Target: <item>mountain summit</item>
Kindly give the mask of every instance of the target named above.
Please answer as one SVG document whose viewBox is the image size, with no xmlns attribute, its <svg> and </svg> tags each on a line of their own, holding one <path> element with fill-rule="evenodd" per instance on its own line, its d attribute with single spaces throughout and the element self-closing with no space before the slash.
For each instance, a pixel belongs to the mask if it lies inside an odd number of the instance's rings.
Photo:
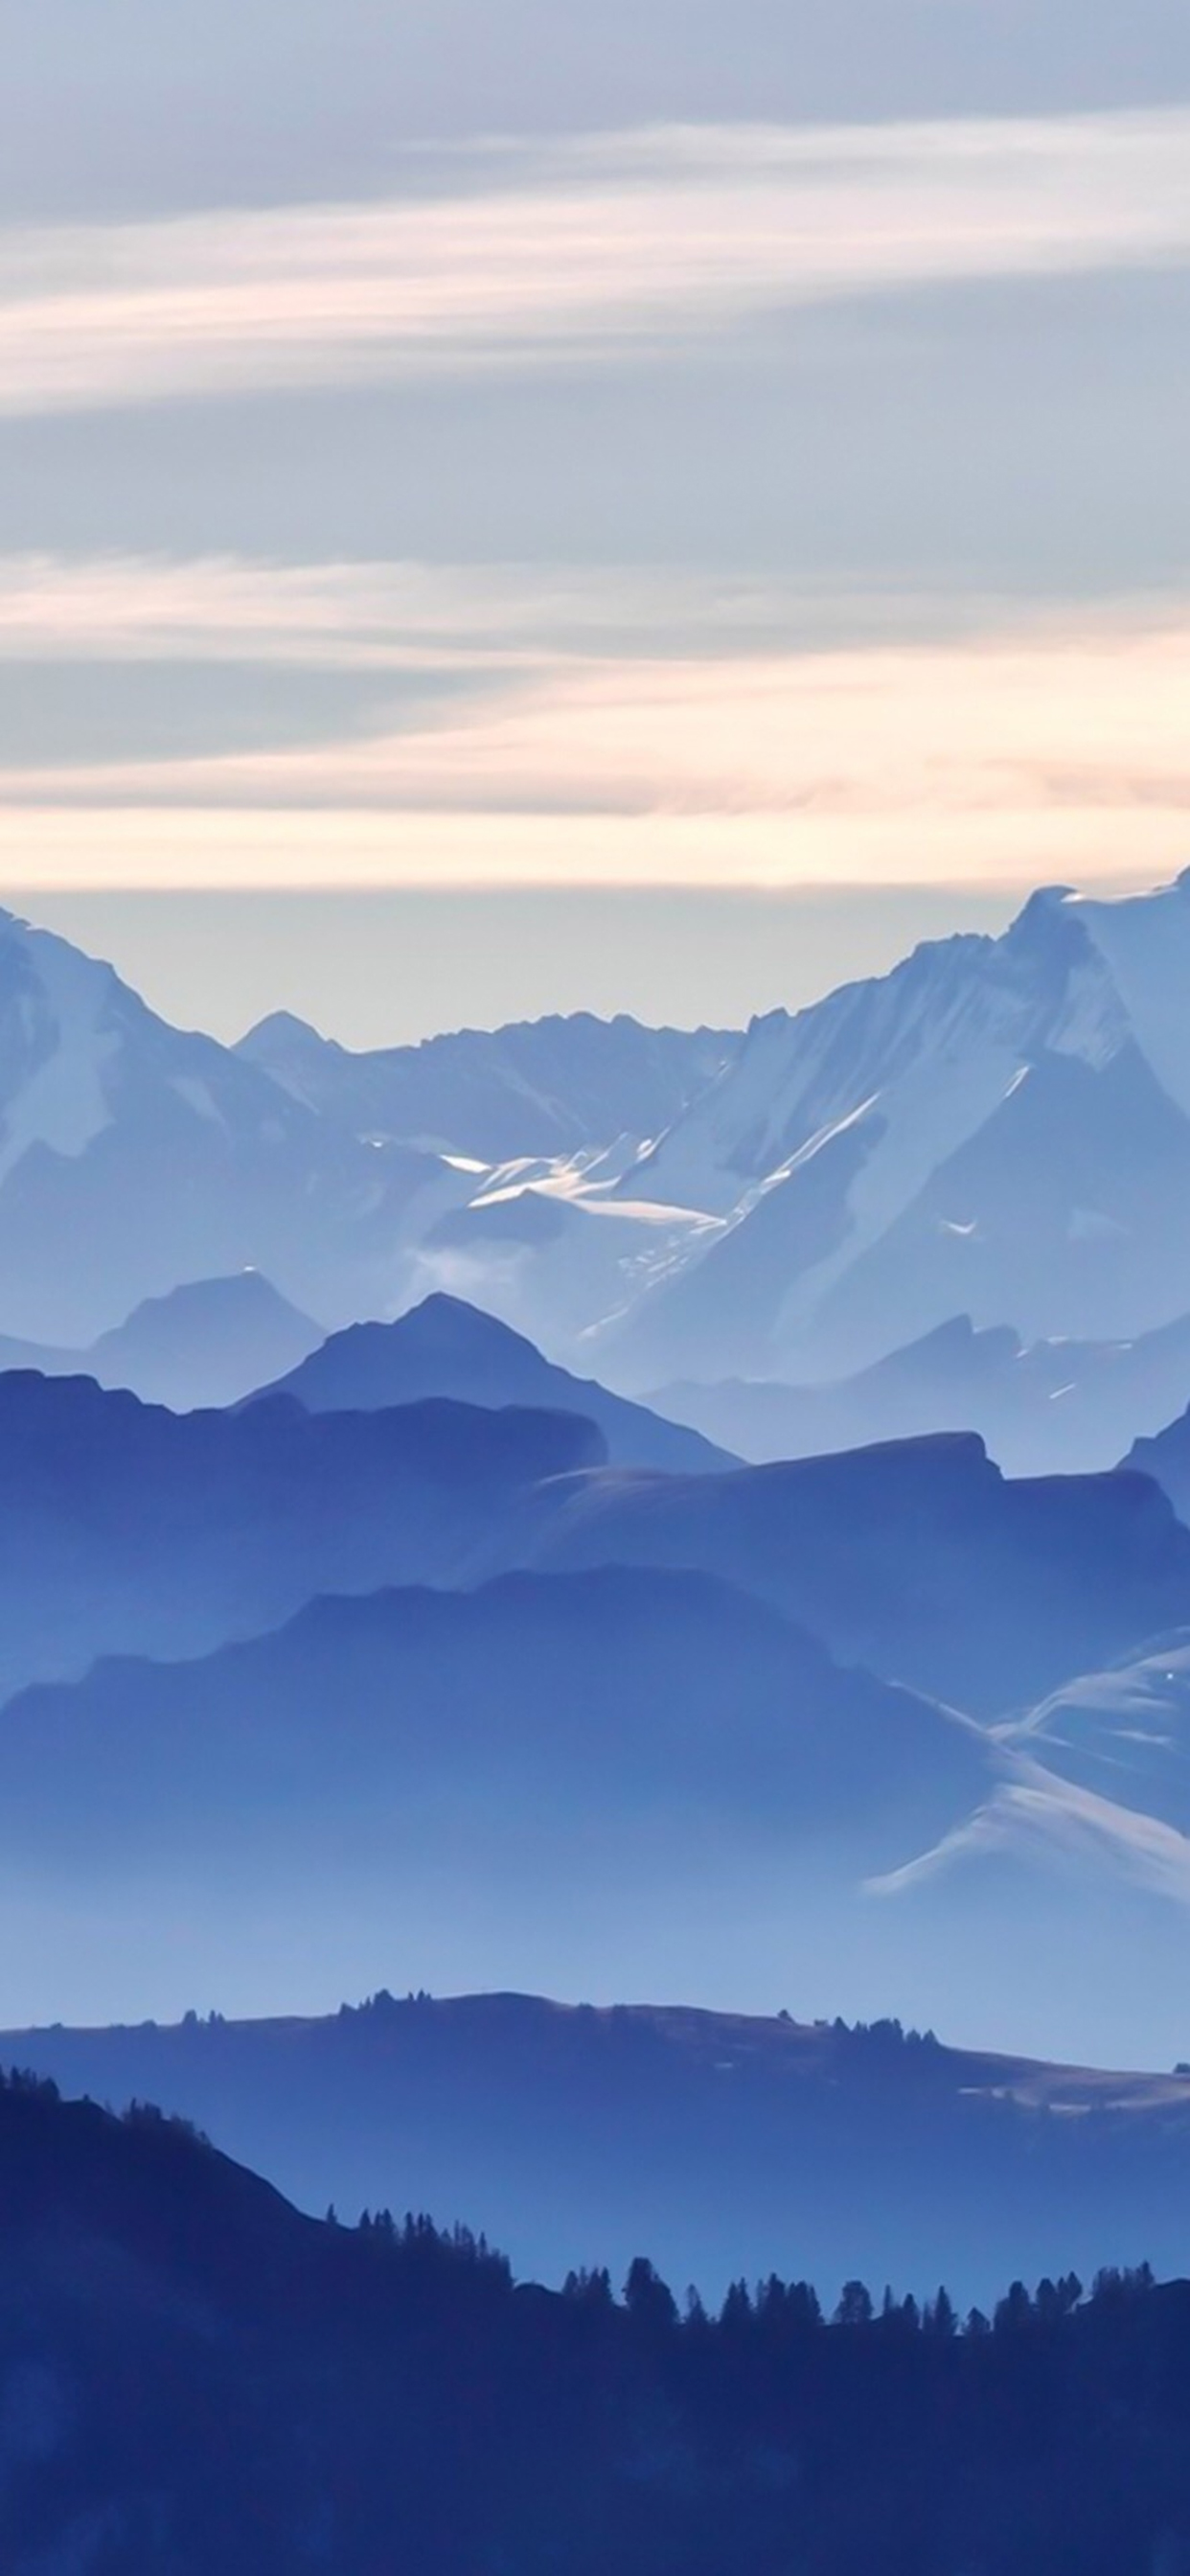
<svg viewBox="0 0 1190 2576">
<path fill-rule="evenodd" d="M 331 1337 L 268 1392 L 294 1395 L 310 1412 L 371 1411 L 444 1397 L 488 1408 L 521 1407 L 578 1414 L 598 1425 L 613 1463 L 679 1473 L 706 1473 L 738 1463 L 703 1437 L 547 1362 L 533 1344 L 497 1319 L 452 1296 L 436 1292 L 397 1322 L 360 1324 Z"/>
<path fill-rule="evenodd" d="M 1115 901 L 1087 899 L 1059 886 L 1035 893 L 1002 938 L 968 935 L 920 947 L 888 976 L 845 987 L 794 1017 L 778 1013 L 754 1023 L 736 1061 L 621 1186 L 637 1196 L 698 1206 L 720 1219 L 720 1233 L 694 1241 L 691 1259 L 611 1327 L 602 1366 L 635 1385 L 669 1374 L 819 1377 L 858 1369 L 962 1312 L 981 1326 L 1014 1325 L 1028 1340 L 1070 1334 L 1104 1340 L 1163 1325 L 1184 1311 L 1190 1254 L 1190 872 L 1162 892 Z"/>
<path fill-rule="evenodd" d="M 495 1315 L 560 1365 L 631 1395 L 675 1380 L 847 1378 L 964 1314 L 977 1331 L 1013 1330 L 1023 1344 L 1128 1342 L 1186 1315 L 1190 1272 L 1190 871 L 1162 891 L 1113 901 L 1042 888 L 1000 938 L 968 934 L 922 946 L 886 976 L 847 986 L 798 1014 L 770 1013 L 741 1034 L 653 1030 L 583 1014 L 355 1055 L 281 1011 L 232 1049 L 167 1026 L 108 968 L 8 915 L 0 918 L 0 1331 L 41 1344 L 91 1343 L 147 1297 L 254 1268 L 326 1329 L 401 1315 L 438 1292 Z"/>
</svg>

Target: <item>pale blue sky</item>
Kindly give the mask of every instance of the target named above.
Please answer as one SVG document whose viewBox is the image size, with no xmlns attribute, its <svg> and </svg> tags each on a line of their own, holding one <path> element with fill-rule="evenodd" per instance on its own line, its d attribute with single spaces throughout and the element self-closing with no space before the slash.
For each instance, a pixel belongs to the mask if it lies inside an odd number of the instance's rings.
<svg viewBox="0 0 1190 2576">
<path fill-rule="evenodd" d="M 129 0 L 0 0 L 0 897 L 103 943 L 178 1015 L 226 1028 L 276 1001 L 362 1041 L 566 1002 L 669 1018 L 737 1018 L 879 962 L 946 921 L 1002 920 L 1032 881 L 1160 879 L 1190 860 L 1190 504 L 1190 12 L 1173 0 L 619 0 L 582 13 L 545 0 L 222 0 L 195 13 Z M 356 888 L 329 941 L 316 888 Z"/>
</svg>

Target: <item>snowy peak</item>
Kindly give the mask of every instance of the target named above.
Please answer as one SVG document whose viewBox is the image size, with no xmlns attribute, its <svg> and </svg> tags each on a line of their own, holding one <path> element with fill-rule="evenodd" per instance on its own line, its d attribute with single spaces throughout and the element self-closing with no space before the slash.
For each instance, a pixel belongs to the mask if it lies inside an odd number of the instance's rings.
<svg viewBox="0 0 1190 2576">
<path fill-rule="evenodd" d="M 1124 1022 L 1161 1085 L 1184 1113 L 1190 1111 L 1190 872 L 1186 870 L 1169 886 L 1114 901 L 1073 895 L 1066 897 L 1066 917 L 1080 926 L 1088 947 L 1112 982 Z"/>
<path fill-rule="evenodd" d="M 346 1052 L 296 1015 L 279 1010 L 256 1023 L 237 1044 L 234 1053 L 245 1063 L 258 1068 L 296 1100 L 317 1110 L 328 1080 L 327 1067 L 337 1057 L 346 1061 Z"/>
<path fill-rule="evenodd" d="M 1190 1258 L 1190 873 L 1155 893 L 1111 901 L 1051 885 L 1032 895 L 1002 937 L 966 934 L 920 946 L 885 976 L 845 986 L 796 1015 L 775 1011 L 742 1032 L 658 1030 L 581 1013 L 355 1054 L 282 1009 L 230 1048 L 167 1026 L 106 968 L 50 935 L 0 913 L 0 1331 L 40 1343 L 88 1345 L 147 1296 L 254 1267 L 329 1328 L 406 1313 L 433 1287 L 494 1311 L 553 1361 L 631 1392 L 684 1376 L 818 1380 L 850 1376 L 958 1313 L 1038 1339 L 1135 1337 L 1186 1313 Z"/>
<path fill-rule="evenodd" d="M 627 1137 L 635 1150 L 679 1119 L 738 1052 L 742 1040 L 734 1032 L 648 1029 L 625 1015 L 604 1022 L 588 1012 L 507 1025 L 494 1031 L 464 1030 L 407 1046 L 355 1054 L 287 1014 L 279 1013 L 258 1024 L 240 1043 L 238 1054 L 267 1071 L 278 1084 L 351 1134 L 394 1139 L 492 1165 L 606 1150 Z"/>
<path fill-rule="evenodd" d="M 988 1115 L 1016 1076 L 1044 1050 L 1076 1054 L 1095 1064 L 1109 1060 L 1134 1033 L 1108 948 L 1086 906 L 1065 887 L 1035 892 L 1001 939 L 971 933 L 920 945 L 887 975 L 840 988 L 794 1016 L 776 1013 L 752 1023 L 737 1057 L 674 1130 L 664 1136 L 631 1181 L 639 1192 L 723 1215 L 812 1144 L 872 1105 L 888 1117 L 891 1098 L 946 1073 L 946 1098 L 935 1102 L 939 1151 L 951 1150 Z M 1180 899 L 1190 965 L 1190 902 Z M 1183 1048 L 1190 1096 L 1190 1040 Z"/>
<path fill-rule="evenodd" d="M 80 1155 L 110 1121 L 109 1075 L 121 1046 L 121 1020 L 142 1008 L 110 967 L 92 960 L 65 942 L 6 913 L 0 915 L 0 1184 L 33 1146 L 41 1145 L 69 1159 Z"/>
<path fill-rule="evenodd" d="M 964 1308 L 982 1325 L 1012 1324 L 1034 1338 L 1074 1331 L 1091 1338 L 1149 1330 L 1185 1310 L 1190 1228 L 1180 1222 L 1190 1170 L 1190 877 L 1154 895 L 1105 902 L 1056 885 L 1034 893 L 1002 937 L 966 936 L 922 945 L 886 976 L 842 988 L 794 1017 L 775 1014 L 753 1024 L 738 1057 L 622 1186 L 717 1217 L 719 1234 L 690 1239 L 689 1257 L 612 1332 L 601 1366 L 642 1387 L 670 1374 L 808 1377 L 850 1373 Z"/>
<path fill-rule="evenodd" d="M 206 1035 L 179 1030 L 154 1014 L 113 972 L 51 934 L 7 918 L 0 925 L 0 1328 L 20 1339 L 61 1346 L 90 1344 L 142 1301 L 193 1280 L 259 1268 L 300 1309 L 339 1322 L 395 1294 L 415 1201 L 428 1224 L 455 1192 L 455 1179 L 430 1157 L 370 1148 L 329 1128 L 266 1072 Z"/>
</svg>

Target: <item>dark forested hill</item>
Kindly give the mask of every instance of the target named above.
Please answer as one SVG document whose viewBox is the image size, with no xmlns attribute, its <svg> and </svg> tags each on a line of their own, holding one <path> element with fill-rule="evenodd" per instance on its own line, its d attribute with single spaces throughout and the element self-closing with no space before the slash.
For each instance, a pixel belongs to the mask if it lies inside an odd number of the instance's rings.
<svg viewBox="0 0 1190 2576">
<path fill-rule="evenodd" d="M 355 2231 L 306 2220 L 199 2140 L 143 2111 L 123 2123 L 22 2081 L 0 2091 L 0 2399 L 3 2427 L 0 2560 L 12 2576 L 71 2568 L 113 2576 L 288 2576 L 316 2567 L 338 2576 L 800 2576 L 1148 2576 L 1185 2567 L 1190 2540 L 1190 2288 L 1155 2289 L 1147 2272 L 1100 2277 L 1089 2301 L 1073 2277 L 1010 2292 L 960 2333 L 944 2293 L 922 2310 L 850 2283 L 828 2325 L 808 2284 L 735 2287 L 714 2322 L 696 2304 L 685 2318 L 647 2258 L 634 2260 L 620 2302 L 604 2272 L 573 2276 L 563 2296 L 520 2287 L 482 2245 L 381 2218 Z"/>
<path fill-rule="evenodd" d="M 886 2021 L 866 2026 L 647 2006 L 575 2007 L 517 1994 L 438 1998 L 385 1995 L 319 2019 L 228 2020 L 192 2014 L 179 2024 L 0 2032 L 0 2056 L 118 2108 L 139 2096 L 194 2119 L 308 2210 L 414 2203 L 446 2222 L 478 2211 L 521 2271 L 558 2284 L 572 2263 L 597 2256 L 621 2274 L 642 2242 L 669 2277 L 718 2297 L 736 2271 L 807 2270 L 832 2301 L 849 2270 L 926 2287 L 945 2277 L 957 2299 L 989 2301 L 1011 2272 L 1152 2261 L 1171 2273 L 1186 2263 L 1190 2157 L 1190 2076 L 1111 2073 L 955 2049 Z"/>
</svg>

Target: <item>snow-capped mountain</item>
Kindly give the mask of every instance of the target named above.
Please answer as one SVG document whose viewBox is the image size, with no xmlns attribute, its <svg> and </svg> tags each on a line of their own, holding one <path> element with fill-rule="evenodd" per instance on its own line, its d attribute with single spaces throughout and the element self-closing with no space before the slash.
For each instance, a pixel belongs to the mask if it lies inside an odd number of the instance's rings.
<svg viewBox="0 0 1190 2576">
<path fill-rule="evenodd" d="M 623 1165 L 712 1078 L 734 1041 L 579 1019 L 354 1058 L 290 1020 L 272 1021 L 235 1049 L 168 1025 L 107 967 L 57 937 L 0 913 L 0 1333 L 42 1346 L 83 1346 L 121 1325 L 133 1306 L 193 1282 L 257 1270 L 289 1301 L 327 1327 L 398 1313 L 428 1291 L 481 1275 L 520 1317 L 519 1267 L 503 1240 L 510 1226 L 523 1239 L 532 1219 L 567 1236 L 564 1253 L 526 1304 L 550 1326 L 555 1306 L 578 1331 L 627 1298 L 621 1268 L 666 1233 L 651 1202 L 638 1219 L 617 1205 L 597 1237 L 603 1260 L 591 1263 L 592 1227 L 568 1203 L 577 1193 L 601 1208 Z M 476 1200 L 477 1250 L 437 1228 Z M 506 1169 L 475 1151 L 512 1143 L 519 1159 Z"/>
<path fill-rule="evenodd" d="M 963 1311 L 980 1326 L 1012 1324 L 1027 1337 L 1119 1338 L 1164 1324 L 1186 1310 L 1190 1258 L 1190 872 L 1156 895 L 1092 902 L 1059 887 L 1036 894 L 1001 939 L 970 935 L 922 947 L 885 978 L 844 988 L 793 1018 L 777 1013 L 754 1024 L 735 1062 L 619 1185 L 624 1192 L 700 1208 L 721 1221 L 610 1333 L 598 1365 L 636 1388 L 675 1372 L 820 1377 L 859 1368 Z"/>
<path fill-rule="evenodd" d="M 737 1037 L 575 1017 L 355 1056 L 281 1014 L 232 1049 L 167 1026 L 112 972 L 50 936 L 0 915 L 0 1332 L 45 1345 L 90 1343 L 146 1298 L 253 1267 L 324 1328 L 396 1316 L 435 1291 L 465 1299 L 533 1340 L 550 1360 L 634 1394 L 683 1378 L 817 1382 L 851 1376 L 960 1315 L 1036 1342 L 1124 1343 L 1169 1325 L 1190 1305 L 1190 873 L 1158 893 L 1111 902 L 1042 890 L 1000 939 L 967 935 L 921 947 L 886 977 L 843 988 L 798 1015 L 771 1014 Z"/>
<path fill-rule="evenodd" d="M 636 1150 L 663 1135 L 734 1059 L 744 1041 L 739 1031 L 648 1029 L 624 1014 L 606 1022 L 586 1013 L 510 1025 L 493 1032 L 464 1030 L 415 1045 L 353 1053 L 282 1011 L 257 1024 L 238 1045 L 239 1056 L 270 1073 L 287 1092 L 352 1133 L 396 1139 L 498 1165 L 526 1157 L 569 1157 L 627 1140 Z"/>
<path fill-rule="evenodd" d="M 62 940 L 0 915 L 0 1325 L 10 1335 L 56 1344 L 83 1343 L 120 1324 L 136 1304 L 185 1283 L 257 1267 L 300 1309 L 330 1324 L 382 1305 L 395 1292 L 402 1250 L 466 1186 L 441 1159 L 395 1145 L 369 1146 L 327 1125 L 259 1070 L 207 1036 L 180 1032 L 155 1015 L 110 967 L 91 960 Z"/>
</svg>

